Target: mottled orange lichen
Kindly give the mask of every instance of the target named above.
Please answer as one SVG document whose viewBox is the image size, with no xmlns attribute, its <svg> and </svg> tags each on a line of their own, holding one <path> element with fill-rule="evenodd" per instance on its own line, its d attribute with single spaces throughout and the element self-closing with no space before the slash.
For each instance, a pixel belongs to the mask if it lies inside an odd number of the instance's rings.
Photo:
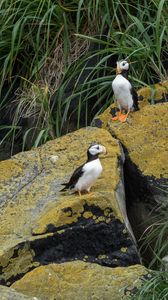
<svg viewBox="0 0 168 300">
<path fill-rule="evenodd" d="M 114 299 L 116 300 L 127 299 L 126 290 L 129 289 L 130 293 L 135 287 L 139 287 L 142 283 L 141 276 L 146 275 L 147 271 L 142 265 L 136 265 L 126 268 L 122 267 L 112 268 L 105 267 L 95 264 L 88 263 L 80 261 L 71 262 L 60 264 L 53 264 L 46 266 L 42 266 L 28 273 L 24 277 L 13 284 L 12 287 L 17 291 L 25 293 L 26 295 L 39 297 L 41 300 L 52 299 L 54 298 L 74 300 L 80 299 L 84 300 L 93 299 L 101 300 L 104 299 L 109 300 Z"/>
</svg>

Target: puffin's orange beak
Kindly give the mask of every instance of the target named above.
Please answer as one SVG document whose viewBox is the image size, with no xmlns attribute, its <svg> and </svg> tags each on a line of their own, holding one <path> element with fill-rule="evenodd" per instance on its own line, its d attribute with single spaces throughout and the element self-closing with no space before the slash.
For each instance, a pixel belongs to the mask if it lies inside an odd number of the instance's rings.
<svg viewBox="0 0 168 300">
<path fill-rule="evenodd" d="M 105 147 L 103 146 L 102 145 L 103 150 L 102 148 L 102 153 L 105 154 L 107 154 L 107 151 Z"/>
<path fill-rule="evenodd" d="M 121 69 L 117 64 L 116 70 L 116 74 L 120 74 L 121 73 Z"/>
</svg>

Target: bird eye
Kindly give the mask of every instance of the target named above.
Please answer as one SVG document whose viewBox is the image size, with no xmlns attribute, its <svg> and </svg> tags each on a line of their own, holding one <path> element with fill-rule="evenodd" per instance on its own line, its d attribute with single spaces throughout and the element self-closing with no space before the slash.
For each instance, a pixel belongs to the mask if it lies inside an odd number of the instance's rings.
<svg viewBox="0 0 168 300">
<path fill-rule="evenodd" d="M 125 64 L 127 63 L 123 62 L 123 66 L 125 66 Z"/>
<path fill-rule="evenodd" d="M 95 148 L 98 150 L 101 148 L 98 146 Z"/>
</svg>

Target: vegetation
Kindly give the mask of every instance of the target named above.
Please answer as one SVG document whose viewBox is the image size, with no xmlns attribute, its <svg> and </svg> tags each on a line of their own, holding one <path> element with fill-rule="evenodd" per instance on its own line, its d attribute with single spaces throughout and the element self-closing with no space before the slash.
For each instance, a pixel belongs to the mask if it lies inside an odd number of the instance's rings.
<svg viewBox="0 0 168 300">
<path fill-rule="evenodd" d="M 145 249 L 146 247 L 150 248 L 152 254 L 152 258 L 149 265 L 149 269 L 156 270 L 151 272 L 151 278 L 146 278 L 142 286 L 133 299 L 134 300 L 141 300 L 145 299 L 150 300 L 168 300 L 168 234 L 167 208 L 166 210 L 164 207 L 161 209 L 162 213 L 155 217 L 155 219 L 150 227 L 146 229 L 145 233 L 142 237 L 143 243 L 141 247 Z M 163 187 L 163 191 L 167 194 L 167 187 L 165 184 Z"/>
<path fill-rule="evenodd" d="M 144 284 L 142 287 L 135 296 L 135 297 L 132 298 L 132 300 L 166 300 L 168 299 L 168 271 L 163 271 L 165 272 L 159 271 L 153 273 L 150 279 L 145 280 Z"/>
<path fill-rule="evenodd" d="M 112 96 L 111 82 L 115 75 L 115 64 L 117 59 L 126 58 L 134 63 L 130 71 L 132 80 L 137 88 L 143 85 L 147 85 L 167 79 L 168 54 L 167 50 L 168 42 L 168 2 L 164 0 L 64 0 L 1 0 L 0 7 L 0 26 L 1 30 L 0 53 L 1 68 L 0 73 L 0 145 L 4 144 L 9 139 L 11 143 L 11 152 L 15 143 L 21 141 L 22 150 L 38 146 L 46 141 L 76 128 L 90 124 L 95 115 L 101 112 L 113 101 Z M 159 269 L 163 267 L 161 258 L 167 255 L 168 243 L 167 236 L 168 222 L 163 217 L 149 228 L 147 244 L 158 237 L 153 249 L 154 257 L 149 267 Z M 150 280 L 147 280 L 135 299 L 168 299 L 168 270 L 155 272 Z"/>
<path fill-rule="evenodd" d="M 127 58 L 135 63 L 131 69 L 132 79 L 136 87 L 147 85 L 166 79 L 168 27 L 167 11 L 168 5 L 166 0 L 145 0 L 141 1 L 127 0 L 123 1 L 117 0 L 70 0 L 35 0 L 31 1 L 23 0 L 2 0 L 0 6 L 1 18 L 0 22 L 1 32 L 0 52 L 1 68 L 0 72 L 1 82 L 0 88 L 1 94 L 0 102 L 1 120 L 0 132 L 2 136 L 1 145 L 8 138 L 14 143 L 20 133 L 22 137 L 22 148 L 29 148 L 33 145 L 37 146 L 54 137 L 59 136 L 73 129 L 90 124 L 94 116 L 104 110 L 112 100 L 111 82 L 115 74 L 114 68 L 116 60 L 122 58 Z M 11 116 L 7 123 L 4 117 L 6 113 Z"/>
</svg>

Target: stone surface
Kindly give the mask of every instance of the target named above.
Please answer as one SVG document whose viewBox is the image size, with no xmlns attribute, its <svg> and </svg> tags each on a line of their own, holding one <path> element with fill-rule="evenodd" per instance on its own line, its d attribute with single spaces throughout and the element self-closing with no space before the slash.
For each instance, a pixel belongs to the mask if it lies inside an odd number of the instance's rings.
<svg viewBox="0 0 168 300">
<path fill-rule="evenodd" d="M 72 261 L 78 259 L 112 267 L 133 265 L 139 263 L 139 258 L 125 209 L 125 198 L 122 174 L 123 156 L 120 145 L 106 130 L 88 127 L 47 143 L 41 147 L 31 151 L 18 154 L 11 159 L 0 163 L 0 188 L 1 209 L 0 222 L 1 226 L 0 239 L 0 279 L 2 284 L 10 285 L 31 270 L 41 265 L 58 262 Z M 97 141 L 101 143 L 107 148 L 108 154 L 100 158 L 104 169 L 102 174 L 95 184 L 90 194 L 84 194 L 80 197 L 76 194 L 60 193 L 61 183 L 65 182 L 71 175 L 75 168 L 86 160 L 86 150 L 92 141 Z"/>
<path fill-rule="evenodd" d="M 40 300 L 39 298 L 35 297 L 28 296 L 16 291 L 15 289 L 3 286 L 0 286 L 0 299 L 3 300 Z"/>
<path fill-rule="evenodd" d="M 100 300 L 104 299 L 109 300 L 113 299 L 118 300 L 131 298 L 133 294 L 142 283 L 141 279 L 147 276 L 147 271 L 143 266 L 137 265 L 125 268 L 119 267 L 115 268 L 103 267 L 96 264 L 92 264 L 78 261 L 74 262 L 70 262 L 61 264 L 51 264 L 47 266 L 42 266 L 28 273 L 20 280 L 19 280 L 12 285 L 17 291 L 22 292 L 30 296 L 35 295 L 42 300 L 54 300 L 52 299 L 62 300 L 66 299 L 71 300 L 80 300 L 78 299 L 86 300 L 91 299 Z"/>
<path fill-rule="evenodd" d="M 111 109 L 115 106 L 113 105 L 110 107 L 100 116 L 94 122 L 96 126 L 108 129 L 112 136 L 118 139 L 123 146 L 126 158 L 124 168 L 126 193 L 127 199 L 128 213 L 136 235 L 138 239 L 144 230 L 154 221 L 150 219 L 158 206 L 168 207 L 167 193 L 168 189 L 168 124 L 167 120 L 168 110 L 168 80 L 163 83 L 154 85 L 155 86 L 143 88 L 138 91 L 140 110 L 130 114 L 126 123 L 117 122 L 111 121 Z"/>
</svg>

